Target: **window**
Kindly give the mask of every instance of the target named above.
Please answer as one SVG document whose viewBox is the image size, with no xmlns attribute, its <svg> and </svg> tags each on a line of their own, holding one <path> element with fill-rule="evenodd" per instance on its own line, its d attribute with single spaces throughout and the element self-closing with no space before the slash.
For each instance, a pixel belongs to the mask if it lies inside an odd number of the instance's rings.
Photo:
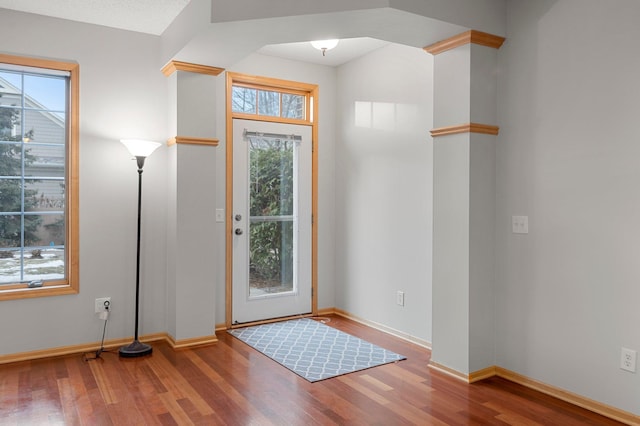
<svg viewBox="0 0 640 426">
<path fill-rule="evenodd" d="M 309 99 L 308 94 L 300 92 L 292 92 L 290 93 L 240 85 L 234 85 L 232 88 L 232 111 L 235 113 L 241 113 L 266 117 L 280 118 L 298 120 L 307 120 L 307 110 L 306 106 Z"/>
<path fill-rule="evenodd" d="M 7 299 L 78 293 L 78 64 L 27 58 L 0 54 L 0 300 Z"/>
</svg>

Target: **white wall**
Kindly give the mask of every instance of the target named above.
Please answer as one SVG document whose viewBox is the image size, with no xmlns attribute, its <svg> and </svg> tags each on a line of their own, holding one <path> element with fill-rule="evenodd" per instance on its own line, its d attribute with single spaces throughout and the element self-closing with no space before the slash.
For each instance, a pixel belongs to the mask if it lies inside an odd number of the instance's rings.
<svg viewBox="0 0 640 426">
<path fill-rule="evenodd" d="M 318 308 L 331 308 L 335 306 L 334 240 L 334 197 L 335 185 L 334 156 L 336 111 L 335 107 L 336 99 L 335 68 L 293 61 L 257 54 L 251 54 L 228 69 L 229 71 L 319 85 L 318 135 L 319 139 L 318 154 L 319 158 L 318 185 Z M 224 154 L 226 147 L 224 117 L 224 96 L 222 96 L 217 109 L 220 145 L 218 146 L 217 167 L 219 171 L 217 178 L 218 192 L 217 208 L 224 208 L 225 204 L 225 158 Z M 216 324 L 224 323 L 225 316 L 224 239 L 219 238 L 217 251 L 219 260 L 216 299 Z M 220 75 L 218 93 L 224 93 L 225 80 Z M 220 224 L 216 235 L 224 235 L 224 224 Z"/>
<path fill-rule="evenodd" d="M 499 81 L 499 122 L 501 129 L 497 147 L 496 287 L 497 364 L 527 376 L 640 415 L 640 372 L 633 374 L 619 369 L 621 345 L 640 351 L 640 136 L 637 125 L 640 114 L 640 58 L 638 52 L 640 4 L 634 0 L 568 0 L 524 1 L 516 0 L 509 2 L 507 42 L 498 52 L 502 69 Z M 529 215 L 529 235 L 517 235 L 510 232 L 510 215 Z"/>
<path fill-rule="evenodd" d="M 94 298 L 108 296 L 112 298 L 113 313 L 106 338 L 119 338 L 133 335 L 133 327 L 135 284 L 137 181 L 136 165 L 118 139 L 125 137 L 139 137 L 162 141 L 166 139 L 166 82 L 159 70 L 159 37 L 3 10 L 0 14 L 0 39 L 4 41 L 2 49 L 5 53 L 77 61 L 80 65 L 80 293 L 76 295 L 5 301 L 0 302 L 0 355 L 99 341 L 103 322 L 94 315 Z M 142 259 L 141 282 L 142 286 L 141 333 L 145 334 L 165 331 L 166 284 L 164 271 L 165 253 L 165 186 L 164 169 L 166 148 L 161 147 L 146 162 L 144 172 L 143 226 L 142 233 L 144 255 Z"/>
<path fill-rule="evenodd" d="M 433 147 L 429 131 L 433 126 L 433 58 L 420 49 L 392 44 L 338 68 L 337 112 L 339 133 L 336 150 L 336 306 L 352 314 L 427 341 L 431 341 L 431 274 L 433 158 Z M 396 305 L 397 290 L 405 291 L 405 307 Z"/>
</svg>

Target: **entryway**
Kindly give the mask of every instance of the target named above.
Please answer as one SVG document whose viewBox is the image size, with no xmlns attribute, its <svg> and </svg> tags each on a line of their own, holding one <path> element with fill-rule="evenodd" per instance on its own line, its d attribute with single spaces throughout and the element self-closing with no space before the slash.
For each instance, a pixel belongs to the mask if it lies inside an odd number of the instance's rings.
<svg viewBox="0 0 640 426">
<path fill-rule="evenodd" d="M 233 324 L 311 313 L 311 128 L 307 126 L 251 120 L 233 119 L 233 126 L 233 303 Z"/>
<path fill-rule="evenodd" d="M 289 317 L 311 315 L 317 313 L 317 128 L 317 86 L 308 84 L 227 72 L 227 120 L 226 251 L 226 327 L 230 327 Z"/>
</svg>

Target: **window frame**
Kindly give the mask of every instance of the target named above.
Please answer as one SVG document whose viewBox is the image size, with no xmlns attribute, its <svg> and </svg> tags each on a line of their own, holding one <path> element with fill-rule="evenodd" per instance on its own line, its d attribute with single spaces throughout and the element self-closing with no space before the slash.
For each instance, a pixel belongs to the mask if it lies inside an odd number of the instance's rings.
<svg viewBox="0 0 640 426">
<path fill-rule="evenodd" d="M 225 188 L 226 194 L 225 208 L 228 213 L 233 211 L 233 119 L 239 118 L 243 119 L 305 125 L 311 126 L 312 131 L 312 252 L 311 256 L 312 286 L 312 314 L 317 315 L 318 309 L 318 163 L 319 128 L 318 124 L 319 106 L 319 88 L 318 84 L 312 84 L 226 71 L 226 103 L 225 107 L 226 123 L 226 179 Z M 288 93 L 305 96 L 305 119 L 295 119 L 234 112 L 232 106 L 232 94 L 233 86 L 253 88 L 260 90 L 274 90 L 282 93 Z M 225 325 L 227 329 L 232 329 L 232 296 L 233 292 L 232 281 L 233 258 L 232 254 L 233 238 L 233 221 L 230 215 L 225 227 L 225 277 L 226 296 L 225 301 Z"/>
<path fill-rule="evenodd" d="M 312 116 L 313 114 L 312 106 L 313 100 L 313 95 L 308 91 L 297 88 L 291 88 L 279 86 L 277 80 L 266 78 L 261 81 L 257 77 L 241 79 L 233 81 L 229 90 L 232 91 L 234 86 L 249 89 L 256 90 L 256 112 L 252 113 L 246 112 L 232 111 L 233 117 L 236 118 L 295 124 L 309 125 L 313 122 Z M 304 117 L 300 119 L 296 118 L 282 117 L 282 99 L 283 95 L 296 95 L 304 98 Z M 279 115 L 275 116 L 260 114 L 259 112 L 258 91 L 273 92 L 279 94 Z"/>
<path fill-rule="evenodd" d="M 41 287 L 29 288 L 27 283 L 18 283 L 0 284 L 0 301 L 5 300 L 53 296 L 79 293 L 79 63 L 10 55 L 0 53 L 0 65 L 5 64 L 47 70 L 69 72 L 68 107 L 66 127 L 67 137 L 65 149 L 65 206 L 64 210 L 65 220 L 65 278 L 57 280 L 45 280 Z"/>
</svg>

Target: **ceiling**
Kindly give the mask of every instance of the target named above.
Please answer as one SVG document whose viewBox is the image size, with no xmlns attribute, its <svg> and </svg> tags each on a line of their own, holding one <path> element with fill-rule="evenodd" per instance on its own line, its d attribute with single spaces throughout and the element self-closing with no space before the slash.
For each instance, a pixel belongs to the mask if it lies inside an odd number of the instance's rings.
<svg viewBox="0 0 640 426">
<path fill-rule="evenodd" d="M 25 0 L 0 0 L 0 8 L 41 15 L 155 35 L 161 35 L 164 31 L 191 0 Z M 313 48 L 309 42 L 304 42 L 268 45 L 256 51 L 261 54 L 329 66 L 338 66 L 390 43 L 367 37 L 342 39 L 336 48 L 327 52 L 324 58 L 321 52 Z"/>
<path fill-rule="evenodd" d="M 8 9 L 93 24 L 156 35 L 160 35 L 187 5 L 190 0 L 0 0 L 0 8 Z"/>
<path fill-rule="evenodd" d="M 341 39 L 334 49 L 326 51 L 326 55 L 324 57 L 320 51 L 311 46 L 310 42 L 303 42 L 269 45 L 263 47 L 257 51 L 257 53 L 289 59 L 329 66 L 338 66 L 365 54 L 389 44 L 388 42 L 366 37 L 360 38 Z"/>
</svg>

